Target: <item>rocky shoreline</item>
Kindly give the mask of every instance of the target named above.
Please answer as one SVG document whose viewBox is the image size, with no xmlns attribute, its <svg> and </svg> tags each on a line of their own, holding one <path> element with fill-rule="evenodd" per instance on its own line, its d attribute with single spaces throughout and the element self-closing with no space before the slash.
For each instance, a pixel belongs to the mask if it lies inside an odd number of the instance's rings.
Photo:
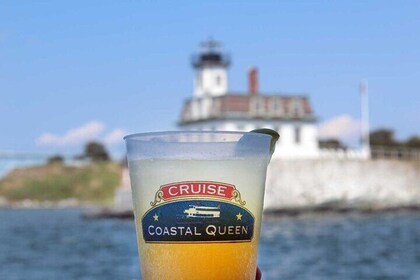
<svg viewBox="0 0 420 280">
<path fill-rule="evenodd" d="M 47 209 L 52 208 L 50 209 L 73 208 L 95 208 L 99 209 L 105 206 L 102 204 L 87 202 L 81 202 L 80 200 L 73 198 L 64 199 L 56 201 L 40 201 L 28 199 L 23 200 L 19 201 L 10 201 L 0 196 L 0 209 L 42 209 Z"/>
<path fill-rule="evenodd" d="M 342 207 L 325 207 L 325 206 L 305 208 L 287 208 L 272 210 L 268 210 L 264 211 L 264 215 L 269 216 L 297 216 L 309 214 L 328 214 L 332 213 L 337 214 L 354 214 L 352 213 L 361 214 L 367 214 L 386 213 L 409 212 L 415 212 L 420 214 L 420 205 L 405 205 L 403 206 L 384 207 L 370 208 Z"/>
<path fill-rule="evenodd" d="M 314 215 L 337 214 L 341 215 L 350 214 L 366 214 L 364 215 L 382 213 L 399 213 L 403 212 L 418 213 L 420 214 L 420 205 L 404 205 L 406 206 L 377 208 L 357 208 L 343 207 L 339 208 L 335 207 L 329 207 L 321 206 L 323 207 L 300 208 L 286 208 L 274 210 L 268 210 L 264 211 L 264 216 L 291 217 L 301 216 L 309 214 Z M 134 217 L 132 210 L 122 210 L 110 208 L 104 208 L 98 209 L 84 213 L 83 218 L 90 219 L 133 219 Z"/>
<path fill-rule="evenodd" d="M 0 196 L 0 209 L 54 209 L 77 208 L 82 208 L 86 209 L 83 214 L 82 217 L 86 219 L 133 219 L 134 217 L 132 210 L 127 208 L 117 208 L 102 204 L 87 202 L 82 202 L 74 198 L 70 198 L 57 201 L 39 201 L 27 199 L 20 201 L 10 202 Z M 420 213 L 420 204 L 414 205 L 388 206 L 360 206 L 337 205 L 321 205 L 309 207 L 305 207 L 268 209 L 264 209 L 264 216 L 271 217 L 293 217 L 307 215 L 344 214 L 361 214 L 392 213 L 406 212 L 415 213 Z"/>
</svg>

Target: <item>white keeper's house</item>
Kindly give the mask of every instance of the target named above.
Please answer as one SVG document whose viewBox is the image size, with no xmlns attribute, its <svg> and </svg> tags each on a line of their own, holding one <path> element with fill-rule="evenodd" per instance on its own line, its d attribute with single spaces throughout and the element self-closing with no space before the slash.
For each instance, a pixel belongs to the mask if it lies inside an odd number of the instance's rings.
<svg viewBox="0 0 420 280">
<path fill-rule="evenodd" d="M 274 157 L 287 158 L 314 158 L 319 156 L 319 149 L 317 133 L 317 120 L 315 116 L 308 97 L 304 94 L 282 93 L 270 93 L 260 92 L 258 86 L 258 73 L 256 68 L 250 68 L 248 75 L 248 90 L 244 92 L 230 91 L 228 84 L 228 70 L 231 61 L 228 56 L 220 51 L 218 43 L 211 40 L 202 44 L 202 51 L 191 60 L 195 71 L 193 96 L 184 103 L 178 125 L 181 130 L 210 130 L 233 131 L 248 131 L 259 128 L 270 128 L 279 132 L 280 136 Z"/>
</svg>

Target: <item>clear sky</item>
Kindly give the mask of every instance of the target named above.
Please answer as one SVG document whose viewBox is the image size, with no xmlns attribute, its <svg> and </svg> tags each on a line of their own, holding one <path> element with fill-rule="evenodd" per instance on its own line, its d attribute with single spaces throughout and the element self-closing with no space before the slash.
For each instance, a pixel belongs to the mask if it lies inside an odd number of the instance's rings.
<svg viewBox="0 0 420 280">
<path fill-rule="evenodd" d="M 337 132 L 346 142 L 356 140 L 357 122 L 360 117 L 358 83 L 363 79 L 368 79 L 371 109 L 371 128 L 387 127 L 395 129 L 398 137 L 403 139 L 420 131 L 420 1 L 206 1 L 48 1 L 0 0 L 0 144 L 0 150 L 15 150 L 77 153 L 87 139 L 93 138 L 106 142 L 115 153 L 122 150 L 120 136 L 125 133 L 174 129 L 184 99 L 191 97 L 193 71 L 190 65 L 191 54 L 197 51 L 199 42 L 211 36 L 223 42 L 223 48 L 231 54 L 233 62 L 230 72 L 230 90 L 241 91 L 246 89 L 246 69 L 255 65 L 260 69 L 260 89 L 265 92 L 305 93 L 309 96 L 320 122 L 333 127 L 346 128 Z"/>
</svg>

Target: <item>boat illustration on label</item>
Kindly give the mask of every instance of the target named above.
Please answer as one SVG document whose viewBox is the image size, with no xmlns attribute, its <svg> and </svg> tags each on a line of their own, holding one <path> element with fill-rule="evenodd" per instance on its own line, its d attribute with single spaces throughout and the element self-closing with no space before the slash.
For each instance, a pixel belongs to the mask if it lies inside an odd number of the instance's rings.
<svg viewBox="0 0 420 280">
<path fill-rule="evenodd" d="M 220 207 L 201 206 L 197 205 L 190 205 L 189 209 L 184 210 L 184 213 L 187 214 L 187 217 L 198 218 L 219 218 L 220 216 Z"/>
<path fill-rule="evenodd" d="M 247 203 L 241 199 L 239 191 L 233 185 L 216 182 L 185 182 L 175 183 L 163 186 L 159 190 L 156 195 L 155 201 L 151 203 L 152 208 L 148 210 L 142 218 L 142 225 L 143 237 L 146 243 L 187 243 L 228 242 L 249 242 L 253 239 L 254 225 L 254 217 L 250 211 L 243 206 Z M 200 192 L 198 196 L 192 192 Z M 173 189 L 168 189 L 169 185 Z"/>
</svg>

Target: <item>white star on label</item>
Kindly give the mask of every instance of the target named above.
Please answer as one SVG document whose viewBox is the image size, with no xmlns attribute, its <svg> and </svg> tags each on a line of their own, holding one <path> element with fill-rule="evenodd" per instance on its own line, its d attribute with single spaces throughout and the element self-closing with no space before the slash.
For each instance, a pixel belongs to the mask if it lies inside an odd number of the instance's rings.
<svg viewBox="0 0 420 280">
<path fill-rule="evenodd" d="M 159 217 L 156 213 L 155 213 L 154 217 L 153 215 L 154 221 L 158 221 Z"/>
<path fill-rule="evenodd" d="M 240 213 L 239 213 L 236 215 L 237 219 L 238 220 L 242 220 L 242 216 L 244 216 Z"/>
</svg>

